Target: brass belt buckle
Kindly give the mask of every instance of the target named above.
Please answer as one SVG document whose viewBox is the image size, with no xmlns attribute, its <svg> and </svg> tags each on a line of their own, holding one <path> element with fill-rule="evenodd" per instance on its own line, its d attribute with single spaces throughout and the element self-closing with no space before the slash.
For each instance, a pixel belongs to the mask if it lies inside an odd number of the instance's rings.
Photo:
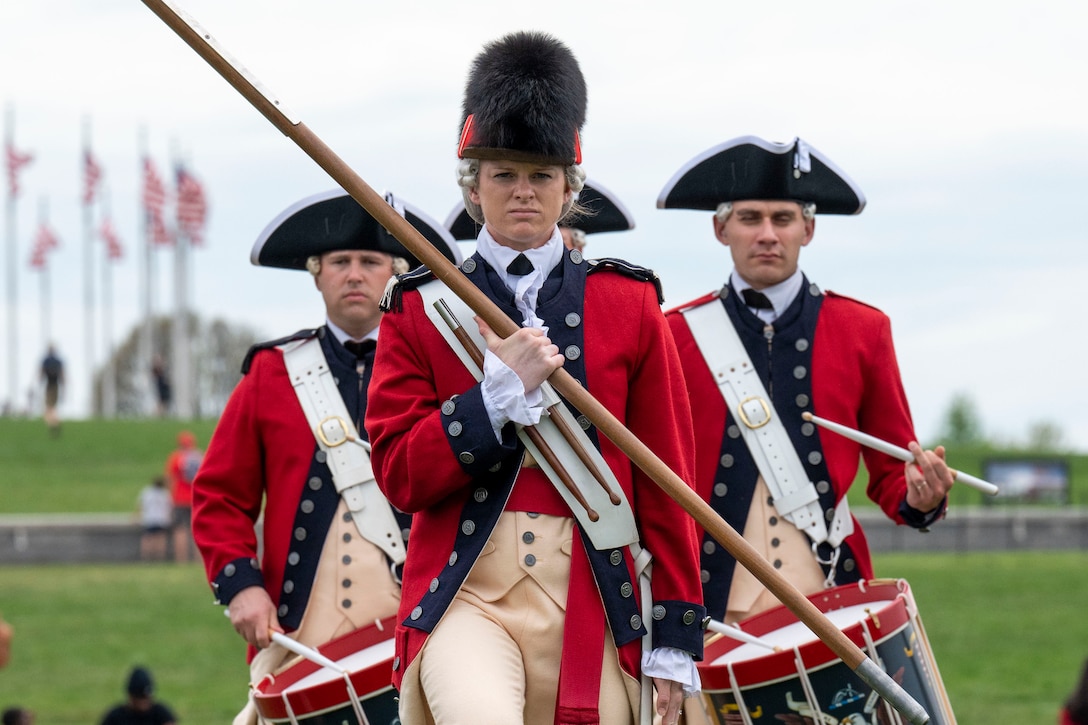
<svg viewBox="0 0 1088 725">
<path fill-rule="evenodd" d="M 329 416 L 320 421 L 316 429 L 317 436 L 326 447 L 334 448 L 343 444 L 351 439 L 347 425 L 340 416 Z M 330 423 L 334 423 L 338 426 L 341 437 L 335 441 L 331 441 L 326 433 L 326 425 Z"/>
<path fill-rule="evenodd" d="M 761 396 L 752 396 L 740 402 L 737 412 L 737 417 L 750 429 L 757 429 L 767 424 L 771 419 L 771 411 L 766 401 Z M 751 402 L 757 402 L 761 408 L 764 416 L 761 421 L 754 423 L 751 422 L 744 407 Z"/>
</svg>

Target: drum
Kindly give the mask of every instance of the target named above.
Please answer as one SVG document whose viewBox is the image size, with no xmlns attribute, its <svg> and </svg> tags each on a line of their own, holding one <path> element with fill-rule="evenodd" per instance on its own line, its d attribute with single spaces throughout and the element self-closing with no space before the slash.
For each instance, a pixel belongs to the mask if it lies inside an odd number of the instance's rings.
<svg viewBox="0 0 1088 725">
<path fill-rule="evenodd" d="M 391 684 L 395 618 L 391 617 L 333 640 L 317 648 L 320 653 L 337 665 L 340 671 L 301 658 L 278 673 L 266 677 L 254 687 L 254 703 L 262 722 L 274 724 L 284 723 L 314 725 L 399 725 L 398 704 Z"/>
<path fill-rule="evenodd" d="M 703 662 L 699 664 L 707 720 L 715 725 L 796 722 L 817 725 L 888 725 L 907 722 L 783 605 L 741 621 L 737 626 L 760 642 L 743 642 L 720 633 L 707 638 Z M 903 580 L 873 580 L 829 589 L 808 597 L 840 630 L 911 695 L 930 716 L 932 725 L 955 725 L 955 720 L 908 583 Z"/>
</svg>

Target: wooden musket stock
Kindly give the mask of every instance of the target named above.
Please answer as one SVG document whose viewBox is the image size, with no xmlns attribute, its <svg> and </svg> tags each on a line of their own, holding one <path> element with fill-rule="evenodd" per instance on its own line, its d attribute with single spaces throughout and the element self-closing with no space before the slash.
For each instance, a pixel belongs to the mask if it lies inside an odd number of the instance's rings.
<svg viewBox="0 0 1088 725">
<path fill-rule="evenodd" d="M 637 465 L 724 547 L 838 656 L 847 665 L 915 725 L 930 722 L 924 709 L 773 567 L 678 476 L 561 367 L 550 376 L 549 382 Z M 276 99 L 270 97 L 225 53 L 219 49 L 214 39 L 172 2 L 165 0 L 141 0 L 259 111 L 297 145 L 493 329 L 502 338 L 518 330 L 518 325 L 509 318 L 401 215 L 301 122 L 291 120 Z"/>
</svg>

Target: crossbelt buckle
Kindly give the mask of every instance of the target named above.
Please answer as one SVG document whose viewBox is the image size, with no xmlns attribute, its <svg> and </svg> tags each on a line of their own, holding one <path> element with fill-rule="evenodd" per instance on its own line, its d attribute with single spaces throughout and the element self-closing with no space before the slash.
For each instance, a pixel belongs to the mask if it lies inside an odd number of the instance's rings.
<svg viewBox="0 0 1088 725">
<path fill-rule="evenodd" d="M 335 448 L 351 440 L 351 436 L 348 431 L 348 426 L 340 416 L 329 416 L 320 421 L 316 429 L 316 434 L 323 444 L 329 448 Z"/>
<path fill-rule="evenodd" d="M 761 396 L 752 396 L 740 402 L 737 412 L 738 418 L 750 429 L 757 429 L 769 423 L 771 419 L 771 411 L 767 402 Z"/>
</svg>

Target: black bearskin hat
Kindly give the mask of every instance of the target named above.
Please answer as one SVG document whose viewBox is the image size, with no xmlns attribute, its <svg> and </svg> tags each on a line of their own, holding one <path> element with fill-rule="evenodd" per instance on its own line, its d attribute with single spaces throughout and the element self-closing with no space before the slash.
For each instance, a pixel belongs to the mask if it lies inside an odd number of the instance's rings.
<svg viewBox="0 0 1088 725">
<path fill-rule="evenodd" d="M 465 89 L 458 156 L 464 158 L 542 161 L 567 166 L 581 162 L 579 133 L 585 121 L 587 98 L 585 81 L 575 57 L 565 45 L 549 35 L 537 32 L 515 32 L 488 44 L 473 62 Z"/>
</svg>

